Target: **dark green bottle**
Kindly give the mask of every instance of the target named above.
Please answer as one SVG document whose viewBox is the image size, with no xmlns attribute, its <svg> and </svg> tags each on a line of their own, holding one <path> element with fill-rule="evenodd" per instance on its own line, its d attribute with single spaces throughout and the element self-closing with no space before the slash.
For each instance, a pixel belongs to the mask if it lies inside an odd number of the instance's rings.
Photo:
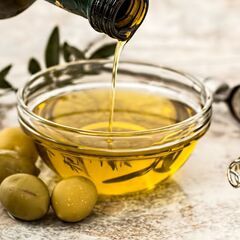
<svg viewBox="0 0 240 240">
<path fill-rule="evenodd" d="M 97 31 L 102 32 L 108 35 L 113 38 L 124 41 L 130 39 L 131 37 L 143 21 L 147 13 L 148 7 L 148 0 L 46 0 L 49 2 L 68 11 L 81 16 L 88 19 L 92 27 Z M 16 15 L 28 8 L 35 0 L 0 0 L 0 19 L 8 18 Z"/>
</svg>

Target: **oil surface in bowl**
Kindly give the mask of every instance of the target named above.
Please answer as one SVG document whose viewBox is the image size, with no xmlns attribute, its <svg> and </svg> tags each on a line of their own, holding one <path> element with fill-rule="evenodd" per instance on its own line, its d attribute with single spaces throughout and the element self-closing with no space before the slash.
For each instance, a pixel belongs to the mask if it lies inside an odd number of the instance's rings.
<svg viewBox="0 0 240 240">
<path fill-rule="evenodd" d="M 58 173 L 63 177 L 67 177 L 75 175 L 81 175 L 89 178 L 95 183 L 99 193 L 108 195 L 123 194 L 151 188 L 175 172 L 187 159 L 191 153 L 198 139 L 203 133 L 198 134 L 184 142 L 178 143 L 168 148 L 163 149 L 158 146 L 167 142 L 167 138 L 169 138 L 177 140 L 181 138 L 181 132 L 161 138 L 154 138 L 153 136 L 136 138 L 135 141 L 113 139 L 106 138 L 102 143 L 99 139 L 78 139 L 79 153 L 68 151 L 67 147 L 56 146 L 56 144 L 39 140 L 38 147 L 40 154 L 47 163 Z M 168 126 L 182 121 L 192 116 L 196 113 L 193 108 L 179 101 L 170 99 L 155 93 L 137 89 L 119 88 L 116 93 L 114 119 L 112 126 L 112 132 L 128 132 L 146 130 Z M 56 123 L 77 128 L 84 130 L 92 130 L 102 132 L 108 132 L 109 128 L 109 98 L 111 95 L 108 88 L 98 88 L 73 91 L 48 98 L 35 106 L 34 111 L 37 115 Z M 57 133 L 52 133 L 56 141 L 66 140 L 67 136 Z M 156 146 L 153 150 L 138 150 L 146 146 Z M 94 150 L 80 151 L 90 146 Z M 70 144 L 77 140 L 73 138 L 68 140 Z M 187 131 L 191 132 L 190 126 L 189 129 L 184 129 L 184 134 Z M 48 135 L 47 130 L 45 135 Z"/>
</svg>

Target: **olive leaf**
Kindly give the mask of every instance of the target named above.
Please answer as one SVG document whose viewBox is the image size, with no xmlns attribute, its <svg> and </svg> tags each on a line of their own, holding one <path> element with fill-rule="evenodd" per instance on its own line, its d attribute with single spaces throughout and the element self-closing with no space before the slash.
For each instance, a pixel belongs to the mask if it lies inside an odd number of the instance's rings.
<svg viewBox="0 0 240 240">
<path fill-rule="evenodd" d="M 117 166 L 115 162 L 113 161 L 107 161 L 107 163 L 111 168 L 113 171 L 117 170 Z"/>
<path fill-rule="evenodd" d="M 66 42 L 65 41 L 62 48 L 64 60 L 67 62 L 72 62 L 70 61 L 85 59 L 85 57 L 84 52 L 75 47 L 70 45 Z"/>
<path fill-rule="evenodd" d="M 46 67 L 51 67 L 59 64 L 60 62 L 60 49 L 61 51 L 60 43 L 60 39 L 59 28 L 57 27 L 55 27 L 52 32 L 49 38 L 45 52 L 45 59 Z"/>
<path fill-rule="evenodd" d="M 78 173 L 81 171 L 83 171 L 81 167 L 82 166 L 79 166 L 78 162 L 74 162 L 74 160 L 69 157 L 64 157 L 64 163 L 70 167 L 72 171 L 74 171 Z"/>
<path fill-rule="evenodd" d="M 60 35 L 58 26 L 56 26 L 51 33 L 49 38 L 47 44 L 45 51 L 45 63 L 46 67 L 51 67 L 59 64 L 62 56 L 65 62 L 69 62 L 83 59 L 87 59 L 85 53 L 87 53 L 89 49 L 98 44 L 98 40 L 97 43 L 93 42 L 89 45 L 85 51 L 80 50 L 76 47 L 69 45 L 66 41 L 61 47 L 60 42 Z M 101 46 L 90 55 L 89 59 L 93 59 L 108 58 L 114 55 L 116 44 L 114 43 L 110 43 Z M 4 95 L 9 91 L 16 91 L 16 88 L 9 83 L 6 79 L 6 77 L 11 69 L 12 65 L 7 66 L 7 67 L 0 71 L 0 90 L 8 90 L 3 92 Z M 38 72 L 42 69 L 40 64 L 38 60 L 34 58 L 30 58 L 28 65 L 28 70 L 30 74 L 34 74 Z M 50 83 L 52 80 L 50 76 L 46 76 L 46 78 Z M 110 163 L 113 168 L 117 167 Z M 83 74 L 89 74 L 87 72 Z"/>
<path fill-rule="evenodd" d="M 84 163 L 81 157 L 75 157 L 77 158 L 71 157 L 72 158 L 65 156 L 64 157 L 64 163 L 69 166 L 71 170 L 77 172 L 77 173 L 82 172 L 86 174 L 87 175 L 89 175 Z"/>
<path fill-rule="evenodd" d="M 12 65 L 8 65 L 8 66 L 1 70 L 0 75 L 0 77 L 1 79 L 6 77 L 10 71 L 12 67 Z"/>
<path fill-rule="evenodd" d="M 160 157 L 159 159 L 155 160 L 151 165 L 145 168 L 135 172 L 118 177 L 110 179 L 103 181 L 104 184 L 109 184 L 114 183 L 127 181 L 132 179 L 138 177 L 142 176 L 146 174 L 152 170 L 154 170 L 157 166 L 162 160 Z"/>
<path fill-rule="evenodd" d="M 180 149 L 178 152 L 174 152 L 170 154 L 166 157 L 164 157 L 164 160 L 162 166 L 159 168 L 154 168 L 154 171 L 160 173 L 164 173 L 170 171 L 171 169 L 172 164 L 173 164 L 182 152 Z"/>
<path fill-rule="evenodd" d="M 118 170 L 117 163 L 116 161 L 107 161 L 107 163 L 111 168 L 113 171 Z M 124 160 L 123 164 L 126 166 L 131 168 L 132 166 L 129 162 L 125 161 Z M 121 161 L 120 167 L 122 167 L 122 162 Z M 104 163 L 101 163 L 101 167 L 103 164 Z"/>
<path fill-rule="evenodd" d="M 125 161 L 124 160 L 124 165 L 128 167 L 132 167 L 132 166 L 129 162 Z"/>
<path fill-rule="evenodd" d="M 41 71 L 41 66 L 39 62 L 34 58 L 32 58 L 29 60 L 28 69 L 28 70 L 32 75 L 40 71 Z"/>
<path fill-rule="evenodd" d="M 72 61 L 71 57 L 72 55 L 70 51 L 69 50 L 69 46 L 67 42 L 64 42 L 63 46 L 62 47 L 63 56 L 65 61 L 67 62 L 71 62 Z"/>
<path fill-rule="evenodd" d="M 8 66 L 1 70 L 0 73 L 0 88 L 3 89 L 7 89 L 11 90 L 16 91 L 16 87 L 15 89 L 6 79 L 6 77 L 10 71 L 12 67 L 12 65 L 8 65 Z"/>
<path fill-rule="evenodd" d="M 93 53 L 92 54 L 89 58 L 91 59 L 95 59 L 108 58 L 114 55 L 116 46 L 116 43 L 112 43 L 104 45 L 98 49 Z"/>
</svg>

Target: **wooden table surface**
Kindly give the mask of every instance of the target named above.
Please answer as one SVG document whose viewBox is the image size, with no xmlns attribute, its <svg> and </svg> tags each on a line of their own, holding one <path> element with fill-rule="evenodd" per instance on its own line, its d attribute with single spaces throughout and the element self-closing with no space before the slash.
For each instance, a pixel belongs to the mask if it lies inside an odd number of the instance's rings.
<svg viewBox="0 0 240 240">
<path fill-rule="evenodd" d="M 51 214 L 42 221 L 32 224 L 15 221 L 8 217 L 5 211 L 0 207 L 0 240 L 56 240 L 91 240 L 156 239 L 167 240 L 237 239 L 240 235 L 240 190 L 233 189 L 227 181 L 226 172 L 229 163 L 240 155 L 240 125 L 232 118 L 226 104 L 214 104 L 214 110 L 212 126 L 206 136 L 201 140 L 192 156 L 180 171 L 171 179 L 157 188 L 154 192 L 126 198 L 116 198 L 99 203 L 96 207 L 92 216 L 79 224 L 64 224 L 54 218 Z M 125 49 L 123 59 L 135 59 L 170 66 L 203 77 L 211 76 L 227 82 L 232 85 L 240 83 L 240 1 L 236 0 L 180 0 L 162 0 L 160 1 L 151 1 L 151 6 L 148 17 L 139 31 Z M 0 22 L 0 68 L 5 66 L 9 63 L 13 63 L 14 67 L 9 77 L 12 83 L 20 87 L 29 76 L 27 72 L 27 60 L 33 56 L 42 59 L 44 47 L 49 33 L 56 24 L 60 25 L 62 39 L 83 48 L 92 40 L 100 36 L 89 27 L 87 21 L 58 9 L 43 1 L 39 1 L 21 16 Z M 0 128 L 17 124 L 16 108 L 7 111 L 4 98 L 0 105 Z"/>
</svg>

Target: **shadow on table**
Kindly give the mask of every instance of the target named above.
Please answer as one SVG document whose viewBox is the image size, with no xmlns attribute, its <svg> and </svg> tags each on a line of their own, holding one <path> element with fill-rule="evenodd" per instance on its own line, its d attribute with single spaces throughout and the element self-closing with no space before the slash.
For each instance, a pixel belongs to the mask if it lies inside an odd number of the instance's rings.
<svg viewBox="0 0 240 240">
<path fill-rule="evenodd" d="M 150 191 L 146 191 L 133 194 L 125 196 L 116 196 L 101 198 L 94 208 L 93 214 L 80 223 L 88 224 L 86 223 L 97 222 L 103 218 L 110 218 L 115 217 L 119 218 L 127 216 L 129 217 L 134 216 L 141 214 L 147 214 L 151 212 L 159 212 L 164 211 L 169 208 L 174 208 L 175 211 L 179 211 L 179 214 L 184 216 L 184 213 L 187 212 L 190 217 L 193 208 L 191 205 L 191 201 L 189 200 L 187 195 L 177 183 L 177 182 L 170 178 L 160 184 L 154 189 Z M 62 223 L 57 220 L 54 214 L 51 210 L 47 217 L 39 222 L 43 224 L 49 224 L 49 223 L 58 225 Z M 32 225 L 38 224 L 38 222 L 33 222 Z M 66 226 L 69 225 L 71 226 L 73 224 L 66 224 Z"/>
<path fill-rule="evenodd" d="M 164 208 L 169 205 L 185 205 L 189 206 L 188 200 L 188 196 L 186 194 L 182 189 L 177 183 L 177 182 L 172 179 L 169 179 L 159 184 L 155 189 L 149 191 L 145 191 L 124 196 L 101 197 L 99 201 L 95 208 L 94 215 L 99 217 L 104 216 L 119 216 L 123 215 L 128 214 L 141 212 L 141 214 L 145 212 L 151 211 L 153 209 L 157 209 Z"/>
</svg>

